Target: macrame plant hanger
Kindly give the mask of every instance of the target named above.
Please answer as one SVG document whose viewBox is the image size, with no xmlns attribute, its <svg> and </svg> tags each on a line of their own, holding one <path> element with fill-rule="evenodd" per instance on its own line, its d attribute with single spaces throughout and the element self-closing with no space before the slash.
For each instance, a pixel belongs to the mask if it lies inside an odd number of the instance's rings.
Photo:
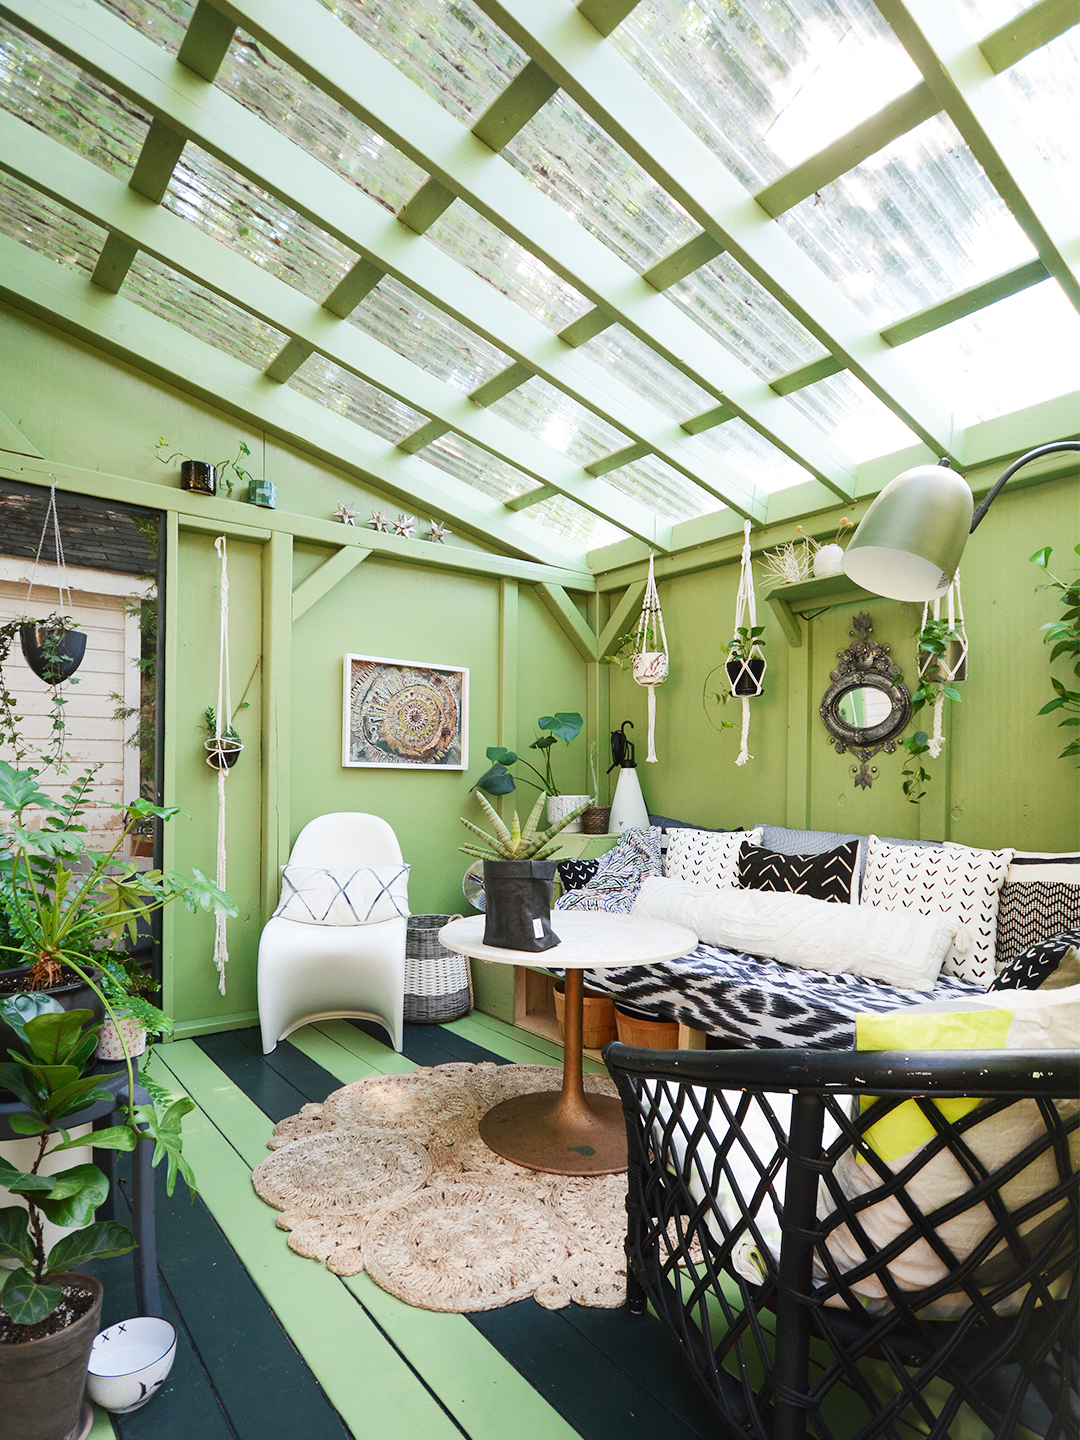
<svg viewBox="0 0 1080 1440">
<path fill-rule="evenodd" d="M 228 607 L 228 586 L 226 540 L 223 535 L 214 541 L 220 563 L 219 670 L 214 735 L 205 742 L 207 764 L 217 769 L 218 807 L 216 885 L 224 891 L 226 884 L 226 781 L 231 765 L 243 748 L 241 742 L 230 734 L 232 710 L 229 670 Z M 223 997 L 226 993 L 225 969 L 228 957 L 225 914 L 218 910 L 215 917 L 214 963 L 219 975 L 219 990 Z"/>
<path fill-rule="evenodd" d="M 749 698 L 762 694 L 762 681 L 767 663 L 755 639 L 747 649 L 747 655 L 730 658 L 725 666 L 731 694 L 741 700 L 742 710 L 741 744 L 735 764 L 740 767 L 753 758 L 748 751 L 750 716 Z M 740 627 L 750 633 L 757 625 L 756 607 L 750 543 L 751 523 L 746 519 L 743 529 L 744 539 L 741 557 L 740 578 L 736 601 L 733 642 L 738 643 Z M 751 664 L 755 659 L 761 666 L 756 674 Z"/>
<path fill-rule="evenodd" d="M 658 757 L 655 752 L 655 691 L 668 677 L 669 661 L 665 628 L 654 576 L 654 558 L 650 551 L 648 579 L 636 631 L 633 658 L 633 679 L 648 690 L 647 762 L 656 762 Z"/>
<path fill-rule="evenodd" d="M 949 641 L 945 655 L 939 657 L 928 654 L 919 664 L 920 677 L 925 678 L 930 671 L 936 671 L 936 678 L 948 685 L 963 680 L 966 675 L 968 648 L 962 605 L 960 575 L 958 570 L 944 597 L 949 630 L 957 639 Z M 929 756 L 939 758 L 945 742 L 943 728 L 944 692 L 939 690 L 934 705 L 933 733 L 928 746 Z M 933 620 L 939 620 L 942 601 L 940 597 L 933 600 Z M 922 628 L 926 627 L 931 602 L 926 602 L 923 609 Z"/>
</svg>

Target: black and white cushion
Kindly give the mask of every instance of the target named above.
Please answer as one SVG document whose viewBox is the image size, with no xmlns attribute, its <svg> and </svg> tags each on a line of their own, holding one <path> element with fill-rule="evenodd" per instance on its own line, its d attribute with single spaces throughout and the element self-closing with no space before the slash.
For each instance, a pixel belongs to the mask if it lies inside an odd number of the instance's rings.
<svg viewBox="0 0 1080 1440">
<path fill-rule="evenodd" d="M 761 841 L 760 828 L 750 831 L 720 832 L 680 829 L 673 832 L 662 864 L 665 877 L 682 880 L 691 885 L 720 888 L 733 888 L 738 886 L 738 862 L 741 843 L 747 841 L 756 845 Z"/>
<path fill-rule="evenodd" d="M 329 926 L 357 926 L 380 923 L 388 919 L 405 918 L 409 915 L 407 892 L 410 864 L 399 863 L 382 866 L 347 869 L 330 869 L 289 864 L 283 867 L 280 900 L 273 917 L 310 925 Z"/>
<path fill-rule="evenodd" d="M 849 904 L 856 898 L 857 884 L 856 875 L 859 841 L 854 837 L 850 842 L 819 854 L 786 855 L 748 842 L 742 842 L 739 855 L 739 883 L 742 888 L 801 894 L 818 900 Z"/>
<path fill-rule="evenodd" d="M 581 888 L 594 878 L 599 866 L 599 859 L 588 859 L 584 860 L 562 860 L 557 862 L 557 869 L 563 892 L 567 893 Z"/>
<path fill-rule="evenodd" d="M 1001 966 L 1037 942 L 1080 924 L 1080 852 L 1062 854 L 1018 852 L 1009 867 L 999 901 L 996 938 L 997 963 Z"/>
<path fill-rule="evenodd" d="M 624 832 L 616 846 L 599 858 L 594 876 L 580 887 L 562 895 L 554 907 L 559 910 L 575 909 L 629 914 L 643 880 L 649 876 L 659 876 L 662 866 L 659 849 L 660 831 L 655 828 L 634 828 Z"/>
<path fill-rule="evenodd" d="M 991 988 L 995 991 L 1009 989 L 1038 989 L 1056 980 L 1060 983 L 1075 983 L 1071 969 L 1065 978 L 1060 975 L 1061 967 L 1070 953 L 1080 946 L 1080 928 L 1065 931 L 1033 944 L 1017 955 L 999 972 Z"/>
</svg>

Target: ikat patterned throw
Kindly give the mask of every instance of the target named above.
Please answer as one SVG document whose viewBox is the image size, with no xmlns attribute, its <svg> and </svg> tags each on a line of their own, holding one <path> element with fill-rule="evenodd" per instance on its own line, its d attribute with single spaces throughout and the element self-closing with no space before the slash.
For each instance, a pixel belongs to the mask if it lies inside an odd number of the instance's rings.
<svg viewBox="0 0 1080 1440">
<path fill-rule="evenodd" d="M 942 974 L 957 976 L 988 990 L 996 975 L 995 946 L 999 895 L 1014 853 L 1011 849 L 988 851 L 947 843 L 937 850 L 894 846 L 870 835 L 861 903 L 893 909 L 912 909 L 925 916 L 943 912 L 954 919 L 958 928 L 942 967 Z"/>
<path fill-rule="evenodd" d="M 1080 925 L 1080 853 L 1044 854 L 1017 852 L 1008 870 L 1000 898 L 997 926 L 997 959 L 999 966 L 1046 938 Z"/>
<path fill-rule="evenodd" d="M 347 869 L 329 869 L 291 865 L 282 866 L 281 898 L 273 916 L 300 923 L 324 926 L 362 926 L 409 915 L 407 892 L 410 864 L 399 863 L 382 866 Z"/>
<path fill-rule="evenodd" d="M 738 863 L 739 883 L 743 889 L 797 893 L 822 901 L 849 904 L 857 899 L 858 882 L 857 871 L 859 840 L 855 837 L 849 842 L 820 854 L 787 855 L 743 841 L 740 849 Z"/>
</svg>

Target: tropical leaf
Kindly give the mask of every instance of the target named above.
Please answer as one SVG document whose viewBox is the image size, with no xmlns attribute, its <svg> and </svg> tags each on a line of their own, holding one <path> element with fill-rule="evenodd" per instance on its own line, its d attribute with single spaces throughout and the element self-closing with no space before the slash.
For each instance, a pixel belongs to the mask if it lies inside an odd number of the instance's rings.
<svg viewBox="0 0 1080 1440">
<path fill-rule="evenodd" d="M 57 1273 L 78 1269 L 89 1261 L 112 1258 L 128 1253 L 137 1246 L 130 1227 L 115 1222 L 97 1222 L 62 1237 L 49 1253 L 47 1265 L 50 1272 Z"/>
<path fill-rule="evenodd" d="M 53 997 L 42 991 L 18 993 L 0 998 L 0 1014 L 24 1044 L 27 1044 L 24 1027 L 27 1022 L 42 1014 L 62 1012 L 63 1008 Z"/>
<path fill-rule="evenodd" d="M 194 1103 L 187 1097 L 180 1097 L 172 1102 L 161 1116 L 153 1106 L 136 1106 L 136 1112 L 145 1123 L 148 1135 L 156 1142 L 152 1163 L 155 1168 L 163 1158 L 167 1160 L 166 1191 L 172 1197 L 178 1173 L 183 1177 L 193 1199 L 197 1192 L 194 1174 L 182 1155 L 181 1124 L 183 1116 L 195 1108 Z"/>
<path fill-rule="evenodd" d="M 15 1324 L 29 1325 L 38 1323 L 54 1311 L 62 1298 L 62 1286 L 54 1282 L 37 1282 L 27 1270 L 19 1269 L 9 1273 L 3 1286 L 3 1306 Z"/>
</svg>

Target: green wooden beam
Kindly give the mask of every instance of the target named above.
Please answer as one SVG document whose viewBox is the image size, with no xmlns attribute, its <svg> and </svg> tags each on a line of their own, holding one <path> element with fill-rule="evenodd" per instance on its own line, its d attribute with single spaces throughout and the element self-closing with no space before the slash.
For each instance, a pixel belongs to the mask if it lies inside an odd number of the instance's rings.
<svg viewBox="0 0 1080 1440">
<path fill-rule="evenodd" d="M 261 793 L 262 813 L 261 878 L 262 920 L 268 920 L 278 901 L 281 881 L 279 868 L 287 862 L 291 845 L 290 786 L 292 665 L 292 588 L 293 538 L 288 534 L 276 530 L 262 553 L 262 744 Z"/>
<path fill-rule="evenodd" d="M 599 477 L 641 459 L 648 452 L 644 446 L 634 445 L 613 453 L 601 458 L 585 467 L 587 473 Z"/>
<path fill-rule="evenodd" d="M 473 404 L 482 407 L 487 407 L 527 382 L 533 378 L 534 372 L 525 365 L 515 364 L 498 373 L 482 385 L 472 391 L 469 397 Z"/>
<path fill-rule="evenodd" d="M 623 595 L 613 611 L 600 634 L 597 646 L 597 658 L 602 660 L 614 652 L 622 635 L 626 633 L 633 617 L 641 603 L 646 587 L 646 580 L 632 580 L 627 586 Z"/>
<path fill-rule="evenodd" d="M 501 151 L 519 132 L 557 91 L 557 86 L 539 66 L 529 62 L 492 102 L 472 127 L 472 134 L 494 151 Z"/>
<path fill-rule="evenodd" d="M 429 420 L 415 431 L 405 437 L 397 443 L 397 447 L 403 454 L 415 454 L 436 441 L 448 432 L 449 427 L 445 422 L 436 420 Z"/>
<path fill-rule="evenodd" d="M 612 33 L 637 5 L 638 0 L 580 0 L 578 11 L 603 37 Z"/>
<path fill-rule="evenodd" d="M 128 240 L 117 234 L 109 233 L 105 240 L 91 276 L 92 282 L 101 288 L 112 293 L 119 291 L 138 252 L 137 247 Z"/>
<path fill-rule="evenodd" d="M 155 203 L 160 203 L 167 189 L 185 144 L 185 138 L 156 116 L 151 123 L 129 181 L 131 188 Z"/>
<path fill-rule="evenodd" d="M 714 428 L 733 418 L 735 414 L 725 406 L 716 406 L 698 415 L 683 421 L 681 427 L 687 434 L 695 435 Z"/>
<path fill-rule="evenodd" d="M 771 382 L 771 387 L 778 395 L 787 395 L 841 372 L 844 368 L 843 364 L 834 356 L 824 356 L 782 376 Z"/>
<path fill-rule="evenodd" d="M 525 510 L 548 499 L 555 498 L 558 493 L 551 487 L 542 485 L 504 502 L 506 508 L 511 511 L 516 512 Z"/>
<path fill-rule="evenodd" d="M 499 628 L 499 678 L 497 744 L 513 750 L 517 744 L 518 702 L 519 588 L 516 581 L 505 579 L 500 585 Z"/>
<path fill-rule="evenodd" d="M 878 112 L 756 193 L 754 199 L 769 216 L 775 218 L 841 176 L 939 111 L 940 107 L 930 88 L 921 82 L 911 90 L 895 99 Z"/>
<path fill-rule="evenodd" d="M 986 36 L 979 44 L 979 48 L 992 71 L 1000 74 L 1037 49 L 1055 39 L 1077 23 L 1078 15 L 1075 0 L 1040 0 Z"/>
<path fill-rule="evenodd" d="M 372 552 L 357 546 L 346 546 L 334 553 L 292 591 L 291 618 L 293 624 L 300 618 L 341 581 L 354 571 Z"/>
<path fill-rule="evenodd" d="M 235 28 L 233 22 L 206 0 L 198 0 L 179 50 L 177 59 L 202 79 L 213 82 L 231 43 Z"/>
<path fill-rule="evenodd" d="M 535 588 L 547 608 L 585 661 L 595 661 L 597 657 L 597 637 L 587 624 L 577 607 L 562 587 L 544 583 Z"/>
<path fill-rule="evenodd" d="M 455 200 L 456 195 L 438 180 L 429 178 L 423 182 L 414 194 L 397 211 L 397 219 L 415 233 L 422 234 L 433 225 Z"/>
<path fill-rule="evenodd" d="M 887 343 L 897 346 L 952 323 L 987 306 L 1041 282 L 1047 278 L 1047 271 L 1041 259 L 1036 259 L 958 293 L 884 329 L 880 333 Z"/>
<path fill-rule="evenodd" d="M 1080 264 L 1077 259 L 1075 226 L 1067 205 L 1015 113 L 1002 86 L 990 82 L 993 73 L 980 48 L 971 38 L 954 6 L 946 0 L 879 0 L 878 8 L 923 73 L 926 82 L 1027 235 L 1049 273 L 1058 280 L 1073 305 L 1080 310 Z"/>
<path fill-rule="evenodd" d="M 323 308 L 340 318 L 346 318 L 379 283 L 389 270 L 367 259 L 361 259 L 350 269 L 323 303 Z"/>
<path fill-rule="evenodd" d="M 569 347 L 576 348 L 586 343 L 612 326 L 616 321 L 600 307 L 594 307 L 558 332 L 560 339 Z"/>
<path fill-rule="evenodd" d="M 0 239 L 0 294 L 19 307 L 209 403 L 266 430 L 408 503 L 457 520 L 465 530 L 521 557 L 572 569 L 575 556 L 563 541 L 522 517 L 508 515 L 501 503 L 413 458 L 395 458 L 393 449 L 358 426 L 285 387 L 274 385 L 256 372 L 130 302 L 87 285 L 84 278 L 7 239 Z M 402 540 L 408 551 L 447 551 L 450 547 L 421 546 Z M 372 548 L 385 548 L 377 543 L 397 538 L 371 536 Z"/>
<path fill-rule="evenodd" d="M 169 59 L 166 53 L 99 6 L 77 12 L 52 8 L 43 0 L 3 0 L 0 9 L 37 38 L 101 79 L 149 113 L 160 115 L 179 131 L 343 243 L 361 251 L 364 257 L 322 307 L 344 315 L 385 272 L 392 275 L 636 441 L 646 444 L 666 462 L 739 511 L 761 516 L 765 504 L 737 473 L 719 465 L 709 452 L 684 448 L 681 430 L 602 368 L 573 353 L 536 320 L 469 271 L 402 226 L 372 200 L 215 87 L 207 87 Z"/>
<path fill-rule="evenodd" d="M 950 415 L 874 332 L 869 332 L 857 309 L 831 285 L 791 237 L 777 227 L 710 149 L 612 47 L 605 44 L 579 14 L 525 0 L 478 0 L 480 7 L 620 145 L 834 355 L 926 441 L 945 455 L 956 431 Z M 736 389 L 704 385 L 760 430 L 762 414 L 742 414 Z M 829 481 L 828 467 L 808 463 L 809 451 L 790 453 L 821 479 Z M 653 346 L 665 354 L 662 335 L 654 331 Z"/>
<path fill-rule="evenodd" d="M 684 243 L 650 268 L 643 272 L 643 279 L 656 289 L 662 291 L 676 284 L 723 253 L 723 248 L 714 238 L 703 231 Z"/>
<path fill-rule="evenodd" d="M 4 413 L 0 410 L 0 450 L 7 451 L 36 458 L 42 458 L 41 453 L 23 433 Z"/>
</svg>

